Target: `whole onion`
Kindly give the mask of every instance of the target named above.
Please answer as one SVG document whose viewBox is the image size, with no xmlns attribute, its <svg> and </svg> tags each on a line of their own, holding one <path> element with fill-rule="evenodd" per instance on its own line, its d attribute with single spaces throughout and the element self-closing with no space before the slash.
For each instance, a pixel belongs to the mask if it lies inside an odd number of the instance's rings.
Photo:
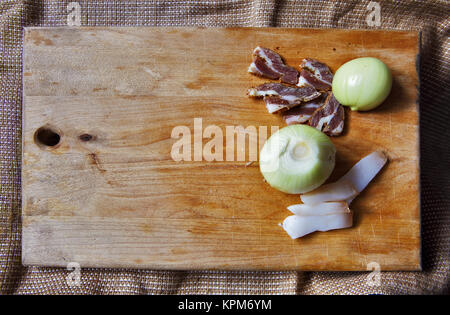
<svg viewBox="0 0 450 315">
<path fill-rule="evenodd" d="M 342 105 L 349 106 L 352 110 L 367 111 L 379 106 L 387 97 L 391 91 L 392 83 L 392 76 L 388 67 L 379 59 L 371 57 L 364 57 L 351 60 L 343 65 L 337 70 L 332 83 L 332 90 L 335 97 Z"/>
</svg>

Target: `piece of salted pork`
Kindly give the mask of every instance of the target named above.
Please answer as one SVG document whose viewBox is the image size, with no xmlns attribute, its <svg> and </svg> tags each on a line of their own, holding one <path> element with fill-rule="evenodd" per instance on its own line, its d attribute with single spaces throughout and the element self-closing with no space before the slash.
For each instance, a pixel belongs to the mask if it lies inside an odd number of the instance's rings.
<svg viewBox="0 0 450 315">
<path fill-rule="evenodd" d="M 333 75 L 331 71 L 327 65 L 314 59 L 308 58 L 304 58 L 300 66 L 302 68 L 297 85 L 297 86 L 301 87 L 306 86 L 311 86 L 320 91 L 327 91 L 331 90 Z"/>
<path fill-rule="evenodd" d="M 351 211 L 346 212 L 340 212 L 324 215 L 310 215 L 306 216 L 294 215 L 288 216 L 283 222 L 281 226 L 288 234 L 292 239 L 295 239 L 317 231 L 321 231 L 323 232 L 338 229 L 342 229 L 352 227 L 353 221 L 353 215 Z"/>
<path fill-rule="evenodd" d="M 283 60 L 281 56 L 275 52 L 269 49 L 259 46 L 254 49 L 253 54 L 254 59 L 248 69 L 248 72 L 263 77 L 276 80 L 280 78 L 282 82 L 294 85 L 298 83 L 299 72 L 294 68 L 286 65 Z"/>
<path fill-rule="evenodd" d="M 280 83 L 266 83 L 248 90 L 248 95 L 251 97 L 264 97 L 266 107 L 269 113 L 275 113 L 280 111 L 289 109 L 300 104 L 314 99 L 320 96 L 322 94 L 311 87 L 304 87 L 300 88 L 287 86 Z"/>
<path fill-rule="evenodd" d="M 287 217 L 281 226 L 293 238 L 297 238 L 316 231 L 325 231 L 337 229 L 347 228 L 352 226 L 352 211 L 350 211 L 349 206 L 352 201 L 359 193 L 365 189 L 386 164 L 388 159 L 385 153 L 381 151 L 375 151 L 363 158 L 358 162 L 342 177 L 336 182 L 319 187 L 319 188 L 300 196 L 303 204 L 292 205 L 287 208 L 295 215 Z"/>
<path fill-rule="evenodd" d="M 338 102 L 332 93 L 329 93 L 324 105 L 318 109 L 314 112 L 309 120 L 308 124 L 313 127 L 321 131 L 330 136 L 337 136 L 341 134 L 343 130 L 344 126 L 344 109 L 342 105 Z"/>
<path fill-rule="evenodd" d="M 310 101 L 301 104 L 286 111 L 283 111 L 282 114 L 283 118 L 288 125 L 297 124 L 307 123 L 317 109 L 324 105 L 326 99 L 328 95 L 327 93 L 322 93 L 320 96 Z"/>
</svg>

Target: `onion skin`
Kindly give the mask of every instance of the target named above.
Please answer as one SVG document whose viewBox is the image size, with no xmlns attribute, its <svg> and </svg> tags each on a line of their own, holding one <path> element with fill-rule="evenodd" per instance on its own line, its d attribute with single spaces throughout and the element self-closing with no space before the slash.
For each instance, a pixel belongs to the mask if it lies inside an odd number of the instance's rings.
<svg viewBox="0 0 450 315">
<path fill-rule="evenodd" d="M 272 135 L 266 142 L 261 150 L 259 163 L 261 172 L 268 184 L 274 188 L 286 193 L 293 194 L 304 193 L 313 190 L 323 184 L 330 175 L 334 168 L 336 148 L 327 136 L 323 133 L 315 128 L 305 125 L 291 125 L 281 129 Z"/>
<path fill-rule="evenodd" d="M 371 57 L 364 57 L 351 60 L 343 65 L 336 71 L 332 84 L 332 91 L 335 97 L 342 105 L 349 106 L 351 110 L 366 111 L 370 110 L 380 105 L 386 99 L 390 92 L 392 87 L 392 75 L 388 67 L 379 59 Z"/>
</svg>

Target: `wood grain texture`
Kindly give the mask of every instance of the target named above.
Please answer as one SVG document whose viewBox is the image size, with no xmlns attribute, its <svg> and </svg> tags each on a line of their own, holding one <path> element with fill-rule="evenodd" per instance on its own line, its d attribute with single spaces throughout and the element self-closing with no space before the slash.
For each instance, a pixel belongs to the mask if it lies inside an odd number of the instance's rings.
<svg viewBox="0 0 450 315">
<path fill-rule="evenodd" d="M 66 266 L 68 262 L 77 262 L 83 267 L 121 267 L 173 269 L 366 270 L 368 262 L 377 262 L 383 270 L 420 270 L 420 239 L 417 90 L 416 58 L 418 51 L 418 34 L 413 32 L 240 28 L 224 29 L 178 28 L 27 28 L 24 40 L 24 104 L 22 176 L 23 236 L 22 260 L 25 265 Z M 388 65 L 394 76 L 393 91 L 385 103 L 375 110 L 364 113 L 346 111 L 345 135 L 332 139 L 338 150 L 336 167 L 330 181 L 342 175 L 357 161 L 374 150 L 382 149 L 390 156 L 388 165 L 352 204 L 355 220 L 353 228 L 312 234 L 293 241 L 277 224 L 290 214 L 286 207 L 299 201 L 299 195 L 287 195 L 273 189 L 263 181 L 257 162 L 248 165 L 248 153 L 246 161 L 174 161 L 169 154 L 176 139 L 171 138 L 172 128 L 185 125 L 193 132 L 194 118 L 202 118 L 203 128 L 213 124 L 225 131 L 226 126 L 286 126 L 280 116 L 267 113 L 263 102 L 246 97 L 246 89 L 266 81 L 247 73 L 252 51 L 258 45 L 276 49 L 291 66 L 298 66 L 304 57 L 313 57 L 326 63 L 335 71 L 341 64 L 356 57 L 371 56 L 380 58 Z M 56 147 L 43 146 L 36 138 L 36 131 L 41 127 L 53 129 L 61 138 Z"/>
</svg>

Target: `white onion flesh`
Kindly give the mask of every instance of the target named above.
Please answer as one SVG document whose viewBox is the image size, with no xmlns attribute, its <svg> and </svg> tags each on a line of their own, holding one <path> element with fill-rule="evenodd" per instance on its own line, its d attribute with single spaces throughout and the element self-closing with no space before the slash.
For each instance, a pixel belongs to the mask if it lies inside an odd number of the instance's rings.
<svg viewBox="0 0 450 315">
<path fill-rule="evenodd" d="M 331 201 L 340 201 L 355 197 L 359 193 L 351 181 L 347 180 L 341 180 L 334 183 L 324 185 L 313 191 L 302 195 L 300 197 L 303 203 L 306 204 L 313 205 Z"/>
<path fill-rule="evenodd" d="M 349 213 L 350 211 L 347 203 L 343 201 L 338 202 L 326 202 L 319 204 L 312 205 L 302 204 L 298 204 L 289 206 L 288 208 L 293 214 L 303 216 L 317 216 L 333 214 L 340 213 Z"/>
<path fill-rule="evenodd" d="M 287 217 L 284 221 L 282 225 L 283 228 L 293 240 L 306 235 L 316 231 L 327 231 L 337 229 L 347 228 L 352 226 L 352 212 L 347 213 L 340 213 L 327 215 L 315 216 L 304 216 L 294 215 Z"/>
</svg>

